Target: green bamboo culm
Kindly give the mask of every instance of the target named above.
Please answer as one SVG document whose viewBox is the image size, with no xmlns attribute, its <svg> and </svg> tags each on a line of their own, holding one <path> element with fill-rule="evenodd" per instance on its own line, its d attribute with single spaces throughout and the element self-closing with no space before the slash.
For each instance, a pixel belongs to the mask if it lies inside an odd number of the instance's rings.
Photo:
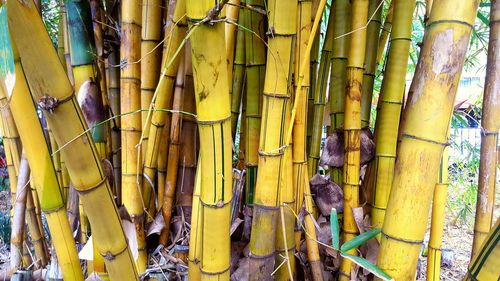
<svg viewBox="0 0 500 281">
<path fill-rule="evenodd" d="M 370 0 L 369 5 L 368 16 L 372 17 L 367 28 L 367 35 L 365 57 L 365 70 L 363 76 L 361 108 L 361 125 L 363 129 L 369 127 L 373 90 L 375 78 L 375 72 L 377 68 L 377 64 L 376 57 L 378 48 L 379 36 L 381 25 L 382 7 L 381 7 L 383 0 Z"/>
<path fill-rule="evenodd" d="M 230 81 L 232 89 L 231 90 L 231 128 L 233 140 L 235 139 L 238 122 L 240 115 L 241 103 L 241 99 L 243 92 L 245 88 L 246 77 L 245 64 L 245 32 L 242 28 L 238 28 L 236 36 L 235 49 L 235 53 L 233 63 L 233 68 L 232 81 Z M 242 26 L 244 25 L 246 15 L 248 14 L 246 10 L 242 10 L 239 14 L 238 19 L 238 24 Z"/>
<path fill-rule="evenodd" d="M 94 73 L 95 73 L 93 63 L 96 52 L 94 40 L 91 11 L 89 2 L 87 1 L 66 0 L 65 4 L 67 12 L 68 31 L 69 37 L 71 63 L 75 82 L 74 86 L 76 94 L 78 92 L 81 86 L 86 80 L 95 78 Z"/>
<path fill-rule="evenodd" d="M 330 113 L 330 129 L 329 134 L 333 133 L 334 130 L 342 128 L 344 123 L 345 87 L 347 80 L 346 74 L 347 58 L 347 53 L 350 36 L 348 34 L 351 30 L 351 5 L 349 0 L 338 0 L 333 3 L 334 30 L 333 34 L 334 40 L 333 44 L 331 68 L 329 93 Z M 330 174 L 333 181 L 340 185 L 342 184 L 342 169 L 334 168 Z"/>
<path fill-rule="evenodd" d="M 330 68 L 332 62 L 331 58 L 334 41 L 334 22 L 335 24 L 334 15 L 334 4 L 331 7 L 324 44 L 322 49 L 320 63 L 319 65 L 318 78 L 314 84 L 316 85 L 313 90 L 314 90 L 314 103 L 313 107 L 314 109 L 312 127 L 312 132 L 310 146 L 310 152 L 308 158 L 308 163 L 309 175 L 313 176 L 317 173 L 320 154 L 320 148 L 323 129 L 323 118 L 326 101 L 326 92 L 329 80 Z"/>
<path fill-rule="evenodd" d="M 259 13 L 245 11 L 246 17 L 246 26 L 251 29 L 253 33 L 245 32 L 245 39 L 246 47 L 245 51 L 246 61 L 246 72 L 247 77 L 246 81 L 245 118 L 245 154 L 246 176 L 246 203 L 252 206 L 255 185 L 257 180 L 257 176 L 258 154 L 261 125 L 262 103 L 262 97 L 266 67 L 266 55 L 265 38 L 266 16 Z M 249 0 L 248 4 L 261 9 L 265 9 L 265 2 L 262 0 Z"/>
<path fill-rule="evenodd" d="M 269 12 L 269 30 L 272 30 L 272 36 L 268 38 L 268 57 L 277 58 L 267 60 L 262 104 L 262 115 L 259 148 L 259 171 L 255 188 L 251 237 L 249 246 L 250 252 L 250 280 L 258 280 L 269 279 L 274 269 L 275 240 L 277 229 L 281 188 L 285 185 L 284 180 L 281 176 L 280 169 L 285 166 L 284 148 L 285 142 L 284 135 L 286 127 L 290 118 L 290 93 L 292 77 L 294 40 L 296 31 L 297 1 L 293 0 L 278 1 L 270 0 L 267 5 Z"/>
</svg>

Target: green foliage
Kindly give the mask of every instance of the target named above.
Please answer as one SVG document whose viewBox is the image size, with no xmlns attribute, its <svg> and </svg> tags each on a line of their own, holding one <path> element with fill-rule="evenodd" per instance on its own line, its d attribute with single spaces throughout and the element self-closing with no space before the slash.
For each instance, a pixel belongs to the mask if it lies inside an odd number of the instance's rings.
<svg viewBox="0 0 500 281">
<path fill-rule="evenodd" d="M 381 229 L 372 229 L 359 235 L 348 241 L 339 247 L 340 243 L 340 228 L 338 222 L 338 216 L 336 211 L 333 207 L 330 214 L 330 222 L 332 238 L 332 247 L 339 252 L 342 257 L 350 260 L 358 265 L 363 268 L 369 271 L 379 278 L 387 281 L 394 280 L 385 272 L 372 263 L 365 259 L 361 257 L 348 254 L 347 251 L 354 249 L 362 245 L 367 242 L 371 239 L 375 238 L 380 232 L 381 234 Z"/>
<path fill-rule="evenodd" d="M 480 148 L 479 144 L 468 139 L 455 136 L 452 140 L 450 149 L 457 152 L 450 155 L 449 175 L 450 187 L 449 198 L 447 204 L 448 209 L 454 217 L 455 222 L 470 224 L 473 220 L 476 201 L 478 174 L 480 159 Z M 454 119 L 459 120 L 455 122 L 465 122 L 462 114 L 454 114 Z"/>
<path fill-rule="evenodd" d="M 2 240 L 4 244 L 9 244 L 10 242 L 11 229 L 10 220 L 10 214 L 7 210 L 7 212 L 0 212 L 0 236 L 1 242 Z"/>
</svg>

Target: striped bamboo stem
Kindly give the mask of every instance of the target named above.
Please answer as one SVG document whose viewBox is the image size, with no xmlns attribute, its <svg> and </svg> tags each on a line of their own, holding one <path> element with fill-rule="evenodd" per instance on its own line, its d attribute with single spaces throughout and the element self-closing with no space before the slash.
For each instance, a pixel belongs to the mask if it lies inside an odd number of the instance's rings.
<svg viewBox="0 0 500 281">
<path fill-rule="evenodd" d="M 394 168 L 395 172 L 382 231 L 381 242 L 378 258 L 378 266 L 396 280 L 414 280 L 421 244 L 425 234 L 432 195 L 436 182 L 435 176 L 444 148 L 447 144 L 448 131 L 458 84 L 479 2 L 474 0 L 462 1 L 443 0 L 433 3 L 431 14 L 426 29 L 419 63 L 415 73 L 415 82 L 414 93 L 410 96 L 404 111 L 401 138 L 397 153 L 398 157 Z M 397 15 L 398 6 L 401 2 L 397 1 L 395 8 L 395 18 Z"/>
<path fill-rule="evenodd" d="M 232 179 L 231 175 L 232 153 L 230 98 L 227 77 L 226 53 L 219 51 L 225 49 L 224 30 L 224 24 L 220 22 L 213 22 L 205 23 L 204 21 L 211 21 L 211 17 L 205 18 L 210 10 L 215 11 L 212 19 L 217 19 L 219 15 L 218 5 L 214 8 L 214 2 L 209 0 L 200 1 L 188 0 L 186 4 L 187 17 L 192 28 L 190 40 L 191 44 L 192 63 L 198 122 L 198 127 L 200 134 L 201 182 L 200 201 L 203 206 L 202 220 L 203 228 L 201 238 L 201 261 L 200 266 L 201 280 L 229 280 L 230 258 L 230 239 L 229 235 L 232 194 Z"/>
</svg>

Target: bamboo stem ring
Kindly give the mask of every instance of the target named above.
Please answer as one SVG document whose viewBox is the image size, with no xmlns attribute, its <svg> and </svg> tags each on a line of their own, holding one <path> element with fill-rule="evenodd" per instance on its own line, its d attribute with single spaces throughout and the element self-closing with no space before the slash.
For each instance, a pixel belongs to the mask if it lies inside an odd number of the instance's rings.
<svg viewBox="0 0 500 281">
<path fill-rule="evenodd" d="M 43 110 L 47 111 L 51 113 L 61 104 L 71 100 L 74 98 L 74 92 L 71 93 L 71 94 L 64 98 L 60 99 L 47 95 L 42 96 L 37 103 L 40 107 Z"/>
<path fill-rule="evenodd" d="M 105 254 L 101 253 L 100 254 L 103 258 L 109 261 L 110 261 L 116 258 L 115 257 L 120 255 L 126 251 L 127 251 L 128 247 L 128 242 L 127 240 L 127 245 L 123 249 L 116 253 L 112 253 L 111 251 L 106 252 Z"/>
<path fill-rule="evenodd" d="M 403 134 L 402 137 L 403 138 L 407 138 L 412 139 L 429 143 L 439 145 L 445 147 L 451 145 L 451 143 L 449 142 L 441 142 L 424 138 L 412 135 L 407 134 Z"/>
<path fill-rule="evenodd" d="M 411 240 L 400 238 L 393 236 L 389 235 L 386 233 L 382 231 L 381 234 L 388 239 L 393 240 L 404 243 L 409 244 L 416 244 L 414 245 L 422 244 L 423 242 L 423 240 Z"/>
<path fill-rule="evenodd" d="M 78 189 L 75 185 L 75 190 L 80 194 L 87 194 L 97 189 L 103 185 L 105 184 L 108 179 L 106 175 L 102 180 L 97 183 L 97 184 L 85 189 Z"/>
<path fill-rule="evenodd" d="M 428 24 L 427 27 L 432 27 L 430 26 L 436 25 L 442 23 L 453 23 L 468 26 L 471 30 L 473 27 L 474 26 L 469 23 L 464 21 L 454 20 L 436 20 L 438 21 L 434 21 Z"/>
<path fill-rule="evenodd" d="M 45 214 L 48 214 L 55 213 L 61 210 L 66 208 L 66 206 L 64 205 L 62 205 L 58 207 L 50 210 L 43 210 L 44 215 Z"/>
<path fill-rule="evenodd" d="M 208 272 L 201 269 L 200 270 L 203 274 L 210 275 L 219 275 L 229 271 L 230 269 L 230 267 L 227 268 L 221 271 L 215 272 Z"/>
</svg>

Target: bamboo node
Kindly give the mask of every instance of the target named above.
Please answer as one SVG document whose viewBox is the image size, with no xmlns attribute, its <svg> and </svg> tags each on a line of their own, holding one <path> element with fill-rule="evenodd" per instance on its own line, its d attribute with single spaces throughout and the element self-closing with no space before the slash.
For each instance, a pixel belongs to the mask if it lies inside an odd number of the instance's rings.
<svg viewBox="0 0 500 281">
<path fill-rule="evenodd" d="M 53 112 L 60 104 L 68 101 L 72 99 L 74 95 L 72 94 L 65 98 L 61 99 L 60 99 L 47 95 L 42 96 L 39 100 L 37 104 L 39 105 L 42 110 L 47 111 L 50 113 L 54 113 Z"/>
</svg>

